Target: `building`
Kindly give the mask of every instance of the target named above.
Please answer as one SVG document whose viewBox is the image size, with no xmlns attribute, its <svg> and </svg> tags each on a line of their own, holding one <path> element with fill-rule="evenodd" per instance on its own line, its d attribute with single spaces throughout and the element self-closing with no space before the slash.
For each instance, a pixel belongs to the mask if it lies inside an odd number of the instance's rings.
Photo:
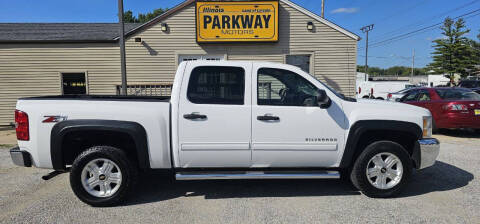
<svg viewBox="0 0 480 224">
<path fill-rule="evenodd" d="M 211 60 L 259 60 L 293 64 L 300 67 L 314 75 L 327 84 L 348 96 L 353 96 L 355 92 L 357 42 L 360 38 L 356 35 L 287 0 L 249 2 L 240 7 L 250 8 L 245 13 L 252 13 L 262 3 L 274 5 L 273 9 L 259 10 L 254 12 L 271 14 L 258 18 L 265 24 L 255 24 L 245 31 L 244 37 L 241 33 L 231 34 L 229 28 L 239 24 L 228 24 L 229 20 L 216 21 L 214 17 L 208 18 L 208 13 L 223 13 L 210 9 L 205 9 L 196 14 L 198 1 L 188 0 L 145 24 L 126 24 L 126 50 L 128 90 L 129 94 L 168 94 L 177 66 L 181 61 L 202 59 Z M 43 24 L 5 23 L 0 25 L 0 125 L 9 125 L 13 120 L 13 112 L 16 100 L 21 97 L 45 95 L 76 94 L 118 94 L 121 83 L 120 60 L 118 42 L 117 24 L 81 23 L 66 24 L 50 23 Z M 204 29 L 214 28 L 216 24 L 220 28 L 221 36 Z M 218 41 L 208 41 L 209 35 L 213 35 Z M 222 39 L 221 35 L 230 35 L 231 39 Z M 201 12 L 205 20 L 197 21 Z M 196 22 L 203 22 L 205 26 L 197 26 Z M 269 28 L 263 34 L 261 28 Z M 271 35 L 264 40 L 262 35 Z M 255 35 L 250 40 L 248 34 Z M 214 5 L 222 2 L 209 2 Z M 261 36 L 256 35 L 257 30 Z"/>
</svg>

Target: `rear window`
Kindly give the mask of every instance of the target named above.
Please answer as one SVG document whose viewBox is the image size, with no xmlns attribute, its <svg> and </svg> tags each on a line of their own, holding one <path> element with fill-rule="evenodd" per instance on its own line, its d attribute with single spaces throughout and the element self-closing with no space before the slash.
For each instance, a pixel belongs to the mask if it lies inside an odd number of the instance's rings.
<svg viewBox="0 0 480 224">
<path fill-rule="evenodd" d="M 187 96 L 192 103 L 199 104 L 223 104 L 244 105 L 245 74 L 244 68 L 238 67 L 208 66 L 202 66 L 194 69 L 191 74 L 188 87 Z"/>
<path fill-rule="evenodd" d="M 435 90 L 440 97 L 445 100 L 480 100 L 480 94 L 474 92 L 466 89 L 437 89 Z"/>
<path fill-rule="evenodd" d="M 459 86 L 465 88 L 475 88 L 480 87 L 480 81 L 463 81 L 461 82 L 460 82 Z"/>
</svg>

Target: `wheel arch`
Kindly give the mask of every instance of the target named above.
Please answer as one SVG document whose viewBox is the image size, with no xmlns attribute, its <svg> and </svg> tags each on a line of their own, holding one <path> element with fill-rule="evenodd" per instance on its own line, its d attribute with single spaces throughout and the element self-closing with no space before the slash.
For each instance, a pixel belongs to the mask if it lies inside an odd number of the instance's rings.
<svg viewBox="0 0 480 224">
<path fill-rule="evenodd" d="M 351 126 L 346 143 L 344 152 L 340 164 L 340 168 L 346 168 L 350 166 L 367 145 L 376 141 L 383 140 L 389 140 L 398 143 L 404 147 L 412 157 L 415 152 L 414 148 L 416 140 L 420 139 L 422 135 L 422 130 L 417 124 L 410 122 L 386 120 L 365 120 L 361 121 L 358 121 Z"/>
<path fill-rule="evenodd" d="M 53 169 L 58 170 L 66 170 L 66 155 L 69 149 L 63 147 L 67 137 L 72 134 L 83 133 L 108 134 L 113 136 L 120 137 L 119 142 L 124 141 L 128 141 L 132 143 L 134 153 L 133 156 L 136 157 L 136 161 L 138 164 L 139 168 L 143 169 L 150 168 L 147 134 L 143 126 L 138 123 L 129 121 L 108 120 L 86 119 L 80 119 L 76 120 L 69 120 L 60 122 L 54 125 L 51 132 L 50 146 L 50 150 Z"/>
</svg>

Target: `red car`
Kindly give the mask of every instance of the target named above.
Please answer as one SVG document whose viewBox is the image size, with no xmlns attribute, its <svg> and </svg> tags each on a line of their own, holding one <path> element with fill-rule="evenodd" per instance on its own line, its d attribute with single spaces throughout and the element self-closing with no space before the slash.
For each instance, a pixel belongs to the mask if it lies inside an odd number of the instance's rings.
<svg viewBox="0 0 480 224">
<path fill-rule="evenodd" d="M 420 88 L 413 90 L 399 100 L 401 102 L 422 107 L 429 109 L 432 114 L 434 123 L 433 125 L 434 129 L 440 129 L 444 128 L 448 129 L 463 128 L 471 128 L 480 131 L 480 94 L 476 93 L 469 89 L 463 88 L 442 88 L 439 87 L 435 88 Z"/>
</svg>

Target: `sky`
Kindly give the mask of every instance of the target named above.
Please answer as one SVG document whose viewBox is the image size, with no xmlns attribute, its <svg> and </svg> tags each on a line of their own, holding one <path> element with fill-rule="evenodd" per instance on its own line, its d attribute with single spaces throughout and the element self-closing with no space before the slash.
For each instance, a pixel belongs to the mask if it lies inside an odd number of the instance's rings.
<svg viewBox="0 0 480 224">
<path fill-rule="evenodd" d="M 385 68 L 398 65 L 411 66 L 413 50 L 415 53 L 415 67 L 422 67 L 431 62 L 432 40 L 442 38 L 439 26 L 428 27 L 440 23 L 448 16 L 455 17 L 470 13 L 465 16 L 467 26 L 471 31 L 467 37 L 476 38 L 480 31 L 480 0 L 379 0 L 325 0 L 325 18 L 334 23 L 358 35 L 363 39 L 358 42 L 358 65 L 365 65 L 365 35 L 359 28 L 367 25 L 374 24 L 374 28 L 369 34 L 369 54 L 368 62 L 369 66 L 375 66 Z M 0 22 L 117 22 L 117 0 L 112 0 L 16 0 L 12 1 L 0 0 Z M 184 0 L 124 0 L 124 9 L 133 11 L 134 15 L 151 11 L 156 8 L 172 8 Z M 294 0 L 292 1 L 317 14 L 321 14 L 321 0 Z"/>
</svg>

